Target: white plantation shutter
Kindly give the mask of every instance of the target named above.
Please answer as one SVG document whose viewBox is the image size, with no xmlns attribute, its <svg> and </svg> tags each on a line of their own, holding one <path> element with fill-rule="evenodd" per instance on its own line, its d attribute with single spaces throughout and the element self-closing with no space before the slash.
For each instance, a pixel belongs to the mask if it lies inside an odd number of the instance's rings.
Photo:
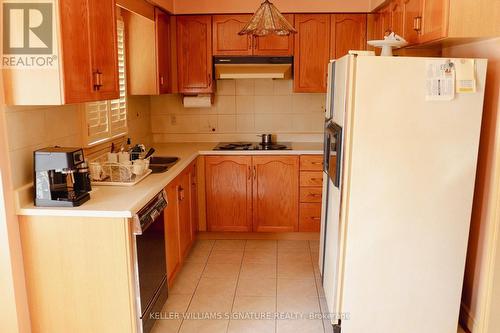
<svg viewBox="0 0 500 333">
<path fill-rule="evenodd" d="M 122 20 L 117 20 L 117 27 L 118 71 L 120 98 L 106 101 L 101 101 L 86 103 L 87 140 L 87 145 L 91 145 L 114 137 L 126 134 L 128 132 L 127 123 L 127 97 L 126 86 L 125 47 L 124 24 Z"/>
<path fill-rule="evenodd" d="M 125 52 L 124 25 L 123 21 L 118 20 L 117 25 L 118 49 L 118 55 L 119 85 L 120 95 L 119 99 L 110 101 L 110 117 L 111 135 L 115 136 L 127 133 L 127 102 L 126 83 Z"/>
</svg>

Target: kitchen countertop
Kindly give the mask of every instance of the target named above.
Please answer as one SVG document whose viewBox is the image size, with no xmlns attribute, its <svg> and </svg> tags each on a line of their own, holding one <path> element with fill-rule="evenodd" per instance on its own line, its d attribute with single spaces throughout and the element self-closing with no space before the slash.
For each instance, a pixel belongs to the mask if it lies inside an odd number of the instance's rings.
<svg viewBox="0 0 500 333">
<path fill-rule="evenodd" d="M 58 207 L 35 207 L 32 198 L 32 184 L 16 190 L 17 202 L 17 215 L 47 216 L 90 217 L 123 218 L 131 218 L 170 182 L 176 177 L 193 161 L 200 155 L 290 155 L 319 154 L 323 153 L 322 143 L 292 143 L 292 150 L 272 151 L 212 151 L 217 143 L 171 143 L 167 144 L 155 144 L 156 156 L 179 156 L 179 161 L 165 173 L 152 174 L 134 186 L 130 187 L 110 186 L 94 186 L 91 194 L 91 199 L 79 207 L 68 208 Z"/>
</svg>

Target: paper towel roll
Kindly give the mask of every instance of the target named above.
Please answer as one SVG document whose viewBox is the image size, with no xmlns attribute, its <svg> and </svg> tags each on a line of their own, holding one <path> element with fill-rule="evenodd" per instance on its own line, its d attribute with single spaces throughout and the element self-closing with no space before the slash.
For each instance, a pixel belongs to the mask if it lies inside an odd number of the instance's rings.
<svg viewBox="0 0 500 333">
<path fill-rule="evenodd" d="M 206 96 L 204 95 L 200 95 L 202 96 L 185 96 L 183 99 L 183 103 L 185 108 L 204 108 L 211 107 L 211 97 L 210 95 Z"/>
</svg>

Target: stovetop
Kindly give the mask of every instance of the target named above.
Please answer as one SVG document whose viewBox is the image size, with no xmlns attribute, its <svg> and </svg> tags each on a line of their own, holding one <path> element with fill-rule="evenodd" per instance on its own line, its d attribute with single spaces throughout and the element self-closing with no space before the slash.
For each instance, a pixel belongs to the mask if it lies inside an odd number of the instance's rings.
<svg viewBox="0 0 500 333">
<path fill-rule="evenodd" d="M 291 143 L 285 142 L 280 142 L 264 145 L 262 143 L 252 142 L 224 142 L 219 144 L 212 150 L 236 150 L 240 151 L 247 150 L 253 151 L 258 150 L 258 151 L 267 150 L 291 150 Z"/>
</svg>

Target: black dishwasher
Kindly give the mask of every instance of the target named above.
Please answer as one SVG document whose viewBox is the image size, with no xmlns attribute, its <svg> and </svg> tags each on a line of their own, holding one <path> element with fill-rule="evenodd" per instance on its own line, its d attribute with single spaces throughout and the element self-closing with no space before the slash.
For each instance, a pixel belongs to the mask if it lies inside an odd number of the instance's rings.
<svg viewBox="0 0 500 333">
<path fill-rule="evenodd" d="M 149 332 L 155 323 L 155 319 L 158 315 L 167 299 L 168 293 L 165 246 L 164 211 L 167 205 L 167 200 L 166 193 L 163 191 L 158 194 L 134 216 L 135 258 L 136 301 L 140 326 L 139 331 L 145 333 Z"/>
</svg>

